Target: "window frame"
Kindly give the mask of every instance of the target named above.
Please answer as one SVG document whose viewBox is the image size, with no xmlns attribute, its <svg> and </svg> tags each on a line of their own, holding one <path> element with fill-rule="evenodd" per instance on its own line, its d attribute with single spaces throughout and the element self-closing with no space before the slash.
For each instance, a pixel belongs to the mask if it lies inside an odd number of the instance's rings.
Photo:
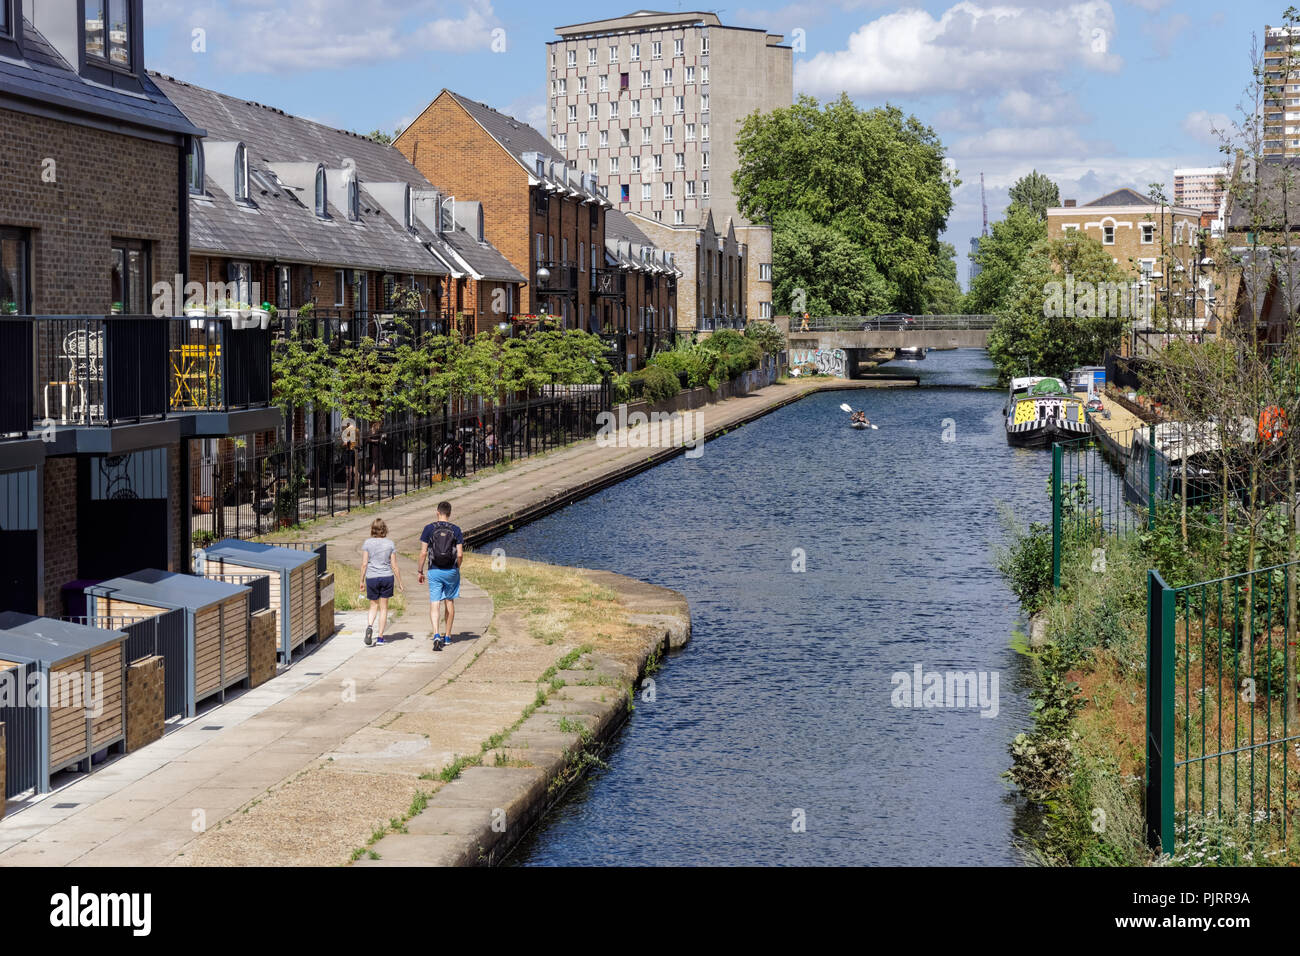
<svg viewBox="0 0 1300 956">
<path fill-rule="evenodd" d="M 249 177 L 247 151 L 246 145 L 242 142 L 236 144 L 233 159 L 235 166 L 234 186 L 235 192 L 234 198 L 237 203 L 247 204 L 251 202 L 249 184 Z"/>
<path fill-rule="evenodd" d="M 0 28 L 0 54 L 17 58 L 22 58 L 23 22 L 21 0 L 0 0 L 0 8 L 7 14 L 7 26 Z"/>
<path fill-rule="evenodd" d="M 187 166 L 186 170 L 188 190 L 191 195 L 205 195 L 205 180 L 206 176 L 205 163 L 205 155 L 201 137 L 195 136 L 188 137 Z M 6 0 L 0 0 L 1 4 Z"/>
<path fill-rule="evenodd" d="M 86 0 L 77 0 L 77 31 L 79 72 L 83 77 L 115 87 L 142 91 L 143 87 L 139 77 L 141 70 L 143 38 L 143 17 L 139 0 L 124 0 L 129 20 L 127 34 L 127 50 L 128 62 L 125 66 L 109 59 L 109 35 L 108 22 L 111 16 L 111 0 L 102 0 L 104 8 L 104 54 L 92 54 L 87 49 L 86 12 Z"/>
<path fill-rule="evenodd" d="M 2 314 L 31 314 L 33 277 L 32 272 L 32 248 L 31 229 L 0 225 L 0 242 L 16 242 L 21 244 L 21 260 L 18 278 L 22 289 L 16 290 L 20 296 L 14 300 L 15 313 L 1 313 Z"/>
<path fill-rule="evenodd" d="M 112 273 L 117 261 L 119 252 L 123 253 L 122 260 L 122 288 L 121 311 L 113 314 L 132 315 L 150 315 L 149 298 L 152 288 L 152 244 L 149 240 L 124 238 L 115 236 L 110 239 L 110 313 L 112 312 L 111 285 Z M 140 253 L 143 265 L 143 275 L 141 281 L 140 302 L 142 308 L 139 312 L 128 310 L 128 302 L 134 291 L 129 282 L 130 271 L 128 266 L 130 252 Z"/>
</svg>

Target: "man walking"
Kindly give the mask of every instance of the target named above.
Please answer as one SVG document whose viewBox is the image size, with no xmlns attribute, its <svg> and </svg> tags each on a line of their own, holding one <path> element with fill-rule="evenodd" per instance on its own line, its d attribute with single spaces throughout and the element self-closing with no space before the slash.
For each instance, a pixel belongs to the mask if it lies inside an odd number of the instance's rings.
<svg viewBox="0 0 1300 956">
<path fill-rule="evenodd" d="M 420 583 L 424 583 L 427 566 L 430 603 L 430 614 L 434 650 L 440 650 L 453 639 L 454 601 L 459 592 L 460 568 L 463 558 L 463 535 L 461 529 L 450 522 L 451 504 L 444 500 L 437 505 L 437 519 L 424 528 L 420 538 L 422 547 L 418 566 Z M 444 603 L 446 625 L 445 638 L 439 627 Z"/>
</svg>

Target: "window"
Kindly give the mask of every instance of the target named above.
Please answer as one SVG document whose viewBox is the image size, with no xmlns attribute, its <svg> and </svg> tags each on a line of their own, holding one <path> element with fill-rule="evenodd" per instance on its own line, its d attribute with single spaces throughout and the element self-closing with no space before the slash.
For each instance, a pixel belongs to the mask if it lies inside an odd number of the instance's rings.
<svg viewBox="0 0 1300 956">
<path fill-rule="evenodd" d="M 672 181 L 665 181 L 663 184 L 663 199 L 670 202 L 673 198 L 673 185 Z"/>
<path fill-rule="evenodd" d="M 625 72 L 620 74 L 620 90 L 627 90 L 629 87 L 629 74 Z"/>
<path fill-rule="evenodd" d="M 579 244 L 579 252 L 578 256 L 580 272 L 586 272 L 586 252 L 585 243 L 581 242 Z"/>
<path fill-rule="evenodd" d="M 652 138 L 652 127 L 647 125 L 642 127 L 643 133 L 643 137 L 642 139 L 643 145 L 651 144 Z"/>
<path fill-rule="evenodd" d="M 335 308 L 343 308 L 346 306 L 346 275 L 344 270 L 335 270 Z"/>
<path fill-rule="evenodd" d="M 235 198 L 236 202 L 247 202 L 249 198 L 248 183 L 248 169 L 246 148 L 243 143 L 239 143 L 236 148 L 234 156 L 234 178 Z"/>
<path fill-rule="evenodd" d="M 567 65 L 571 68 L 576 67 L 576 50 L 569 50 L 567 53 Z"/>
<path fill-rule="evenodd" d="M 611 101 L 609 104 L 609 120 L 617 120 L 619 117 L 619 106 L 617 101 Z"/>
<path fill-rule="evenodd" d="M 695 84 L 695 66 L 687 66 L 685 69 L 685 84 Z"/>
<path fill-rule="evenodd" d="M 641 113 L 641 105 L 640 100 L 632 100 L 630 104 L 630 115 L 634 118 L 639 117 Z"/>
<path fill-rule="evenodd" d="M 588 65 L 594 65 L 598 63 L 597 56 L 598 56 L 596 47 L 590 47 L 588 50 Z"/>
<path fill-rule="evenodd" d="M 567 149 L 567 134 L 559 134 L 557 137 L 557 148 L 562 151 Z"/>
<path fill-rule="evenodd" d="M 663 86 L 671 86 L 673 82 L 673 69 L 665 69 L 663 72 Z"/>
<path fill-rule="evenodd" d="M 578 78 L 578 93 L 587 93 L 587 78 L 583 76 Z"/>
<path fill-rule="evenodd" d="M 708 180 L 703 180 L 702 186 L 701 195 L 703 199 L 708 199 L 710 196 L 710 188 Z"/>
<path fill-rule="evenodd" d="M 684 113 L 684 96 L 674 96 L 674 114 L 680 114 Z"/>
<path fill-rule="evenodd" d="M 609 160 L 609 173 L 611 177 L 619 173 L 619 168 L 620 164 L 619 157 L 613 155 Z"/>
<path fill-rule="evenodd" d="M 642 88 L 649 88 L 651 85 L 651 75 L 649 70 L 641 71 L 641 84 Z"/>
<path fill-rule="evenodd" d="M 8 0 L 0 0 L 0 33 L 7 36 L 12 35 L 12 28 L 10 8 Z"/>
<path fill-rule="evenodd" d="M 1154 241 L 1154 225 L 1149 223 L 1142 224 L 1141 240 L 1141 244 L 1152 244 Z"/>
<path fill-rule="evenodd" d="M 709 141 L 710 137 L 710 124 L 704 122 L 701 129 L 701 141 Z"/>
<path fill-rule="evenodd" d="M 701 37 L 701 43 L 700 54 L 707 56 L 709 53 L 709 39 L 707 35 Z"/>
<path fill-rule="evenodd" d="M 663 101 L 661 97 L 654 97 L 652 100 L 652 115 L 658 116 L 662 114 L 662 109 Z"/>
<path fill-rule="evenodd" d="M 626 147 L 630 145 L 630 130 L 626 128 L 620 129 L 620 146 Z"/>
<path fill-rule="evenodd" d="M 685 152 L 677 152 L 674 157 L 674 169 L 680 171 L 685 169 Z"/>
<path fill-rule="evenodd" d="M 132 70 L 131 40 L 133 28 L 131 0 L 85 0 L 84 47 L 86 58 L 102 66 L 106 65 L 125 70 Z"/>
<path fill-rule="evenodd" d="M 577 120 L 577 105 L 569 105 L 567 108 L 567 121 L 574 124 Z"/>
<path fill-rule="evenodd" d="M 355 222 L 360 220 L 359 185 L 353 173 L 348 175 L 347 186 L 348 216 L 350 220 Z"/>
<path fill-rule="evenodd" d="M 1105 225 L 1103 228 L 1103 244 L 1108 245 L 1114 244 L 1115 240 L 1115 229 L 1114 225 Z"/>
<path fill-rule="evenodd" d="M 650 201 L 652 197 L 651 191 L 653 186 L 649 183 L 642 183 L 642 193 L 641 197 L 642 201 Z"/>
<path fill-rule="evenodd" d="M 354 310 L 358 313 L 364 313 L 369 311 L 368 281 L 369 275 L 366 271 L 356 270 L 353 273 L 354 303 Z"/>
<path fill-rule="evenodd" d="M 674 57 L 682 57 L 684 54 L 684 39 L 678 38 L 673 41 L 674 47 L 674 52 L 673 50 Z"/>
<path fill-rule="evenodd" d="M 599 142 L 600 148 L 607 148 L 609 144 L 608 139 L 608 130 L 603 129 L 599 131 Z"/>
<path fill-rule="evenodd" d="M 701 65 L 701 84 L 709 84 L 709 65 Z"/>
<path fill-rule="evenodd" d="M 674 136 L 674 129 L 673 125 L 668 125 L 664 127 L 663 142 L 668 143 L 673 142 Z"/>
<path fill-rule="evenodd" d="M 318 167 L 315 180 L 315 209 L 316 215 L 320 218 L 326 218 L 328 214 L 327 193 L 327 181 L 326 174 L 323 167 Z"/>
<path fill-rule="evenodd" d="M 288 310 L 291 305 L 291 270 L 289 266 L 276 266 L 276 305 L 279 310 Z"/>
<path fill-rule="evenodd" d="M 112 243 L 111 274 L 112 314 L 145 315 L 150 313 L 147 300 L 151 288 L 148 244 L 144 241 L 115 239 Z"/>
<path fill-rule="evenodd" d="M 662 59 L 662 41 L 654 41 L 652 44 L 652 59 Z"/>
<path fill-rule="evenodd" d="M 685 140 L 688 142 L 693 142 L 696 138 L 696 125 L 693 123 L 687 123 L 685 129 Z"/>
<path fill-rule="evenodd" d="M 772 277 L 772 267 L 771 263 L 759 263 L 759 277 L 760 281 L 771 281 Z"/>
<path fill-rule="evenodd" d="M 589 103 L 589 121 L 598 121 L 598 103 Z"/>
<path fill-rule="evenodd" d="M 608 63 L 618 63 L 618 45 L 612 45 L 608 47 Z"/>
<path fill-rule="evenodd" d="M 589 167 L 588 171 L 591 176 L 597 176 L 599 172 L 599 160 L 593 157 L 589 162 Z M 604 135 L 602 130 L 602 136 Z"/>
<path fill-rule="evenodd" d="M 567 94 L 567 80 L 562 78 L 558 80 L 559 95 L 563 96 Z"/>
<path fill-rule="evenodd" d="M 27 230 L 5 227 L 0 227 L 0 315 L 15 314 L 27 314 L 31 312 L 30 292 L 31 286 L 30 263 L 30 239 Z"/>
<path fill-rule="evenodd" d="M 187 157 L 187 181 L 190 192 L 200 194 L 204 192 L 203 148 L 201 138 L 191 136 L 189 140 L 189 147 Z M 5 0 L 0 0 L 0 9 L 4 8 Z"/>
<path fill-rule="evenodd" d="M 588 149 L 588 136 L 587 132 L 579 132 L 578 137 L 578 149 Z"/>
<path fill-rule="evenodd" d="M 603 74 L 598 79 L 598 88 L 600 92 L 607 92 L 608 88 L 608 76 Z"/>
<path fill-rule="evenodd" d="M 772 315 L 772 307 L 771 302 L 760 302 L 760 310 L 759 314 L 761 319 L 771 319 Z"/>
<path fill-rule="evenodd" d="M 683 209 L 676 209 L 674 212 L 674 225 L 683 225 L 685 222 L 685 214 Z"/>
<path fill-rule="evenodd" d="M 640 43 L 632 43 L 630 47 L 630 60 L 635 61 L 640 60 Z"/>
<path fill-rule="evenodd" d="M 694 180 L 688 180 L 685 184 L 685 194 L 686 198 L 694 198 L 696 193 L 696 184 Z"/>
<path fill-rule="evenodd" d="M 662 172 L 663 166 L 663 158 L 662 154 L 655 154 L 653 157 L 653 169 L 655 173 Z"/>
<path fill-rule="evenodd" d="M 701 169 L 705 170 L 709 169 L 709 155 L 706 151 L 701 154 Z M 706 192 L 707 194 L 707 187 Z"/>
<path fill-rule="evenodd" d="M 620 189 L 620 194 L 621 202 L 629 202 L 629 184 L 621 184 Z"/>
<path fill-rule="evenodd" d="M 709 94 L 701 94 L 701 112 L 709 112 Z"/>
</svg>

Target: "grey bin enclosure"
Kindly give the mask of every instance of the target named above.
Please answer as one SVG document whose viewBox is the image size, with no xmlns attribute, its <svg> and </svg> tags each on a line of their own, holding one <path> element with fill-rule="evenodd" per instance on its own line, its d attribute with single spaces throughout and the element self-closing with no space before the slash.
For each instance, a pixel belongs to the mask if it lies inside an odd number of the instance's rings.
<svg viewBox="0 0 1300 956">
<path fill-rule="evenodd" d="M 4 720 L 7 749 L 6 797 L 34 789 L 38 793 L 50 792 L 51 775 L 75 766 L 89 773 L 93 755 L 126 741 L 125 633 L 15 612 L 0 613 L 0 659 L 18 667 L 11 670 L 0 664 L 0 680 L 17 681 L 17 686 L 0 686 L 0 720 Z M 18 700 L 6 699 L 12 692 L 23 695 Z M 44 689 L 32 698 L 33 687 Z M 36 707 L 26 706 L 35 699 Z"/>
<path fill-rule="evenodd" d="M 203 573 L 267 573 L 271 580 L 271 608 L 277 612 L 280 636 L 278 653 L 284 663 L 289 663 L 293 653 L 307 641 L 319 635 L 319 555 L 315 552 L 282 547 L 237 539 L 225 539 L 205 549 L 203 553 Z"/>
<path fill-rule="evenodd" d="M 170 654 L 164 653 L 164 670 L 185 674 L 185 713 L 192 718 L 199 703 L 216 694 L 224 702 L 226 690 L 249 680 L 250 587 L 184 574 L 148 569 L 86 587 L 88 615 L 93 619 L 151 616 L 178 609 L 185 611 L 185 640 Z M 175 660 L 177 650 L 184 658 Z"/>
</svg>

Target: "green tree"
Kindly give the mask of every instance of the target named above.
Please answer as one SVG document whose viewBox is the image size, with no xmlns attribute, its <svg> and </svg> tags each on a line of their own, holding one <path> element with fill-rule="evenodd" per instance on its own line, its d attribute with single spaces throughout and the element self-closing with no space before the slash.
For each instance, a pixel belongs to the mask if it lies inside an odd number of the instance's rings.
<svg viewBox="0 0 1300 956">
<path fill-rule="evenodd" d="M 845 94 L 822 107 L 814 97 L 802 96 L 793 106 L 746 117 L 737 135 L 738 167 L 732 177 L 741 213 L 752 220 L 772 222 L 777 232 L 788 214 L 799 213 L 814 225 L 835 230 L 860 250 L 889 291 L 885 297 L 892 307 L 919 313 L 925 306 L 925 282 L 935 271 L 935 260 L 940 254 L 938 237 L 945 227 L 952 205 L 951 188 L 959 183 L 946 163 L 944 147 L 933 130 L 892 105 L 861 111 Z"/>
<path fill-rule="evenodd" d="M 781 215 L 773 232 L 774 309 L 779 312 L 809 312 L 816 315 L 859 315 L 892 310 L 894 301 L 891 287 L 876 270 L 868 253 L 835 228 L 817 223 L 807 213 L 791 212 Z"/>
<path fill-rule="evenodd" d="M 1011 377 L 1031 374 L 1063 377 L 1076 366 L 1098 362 L 1107 349 L 1117 349 L 1127 320 L 1120 315 L 1111 314 L 1108 302 L 1080 297 L 1070 309 L 1052 307 L 1062 303 L 1066 275 L 1073 276 L 1073 289 L 1082 291 L 1112 282 L 1127 288 L 1130 280 L 1114 262 L 1110 254 L 1095 238 L 1075 237 L 1041 241 L 1032 249 L 1021 266 L 1011 290 L 1008 307 L 991 329 L 988 342 L 989 354 L 1004 385 Z"/>
<path fill-rule="evenodd" d="M 1047 238 L 1046 227 L 1026 205 L 1014 204 L 1007 211 L 1006 218 L 993 224 L 990 235 L 981 238 L 978 250 L 972 258 L 982 269 L 972 282 L 965 301 L 965 311 L 972 314 L 993 314 L 1002 312 L 1007 308 L 1014 283 L 1027 254 L 1038 243 Z"/>
<path fill-rule="evenodd" d="M 1021 177 L 1009 190 L 1010 203 L 1027 207 L 1041 221 L 1045 222 L 1048 209 L 1060 205 L 1060 194 L 1058 185 L 1045 175 L 1034 170 L 1029 174 Z"/>
<path fill-rule="evenodd" d="M 963 312 L 964 299 L 957 279 L 956 250 L 954 246 L 945 242 L 940 242 L 941 254 L 935 259 L 935 269 L 925 281 L 925 314 L 940 315 L 951 315 Z"/>
</svg>

